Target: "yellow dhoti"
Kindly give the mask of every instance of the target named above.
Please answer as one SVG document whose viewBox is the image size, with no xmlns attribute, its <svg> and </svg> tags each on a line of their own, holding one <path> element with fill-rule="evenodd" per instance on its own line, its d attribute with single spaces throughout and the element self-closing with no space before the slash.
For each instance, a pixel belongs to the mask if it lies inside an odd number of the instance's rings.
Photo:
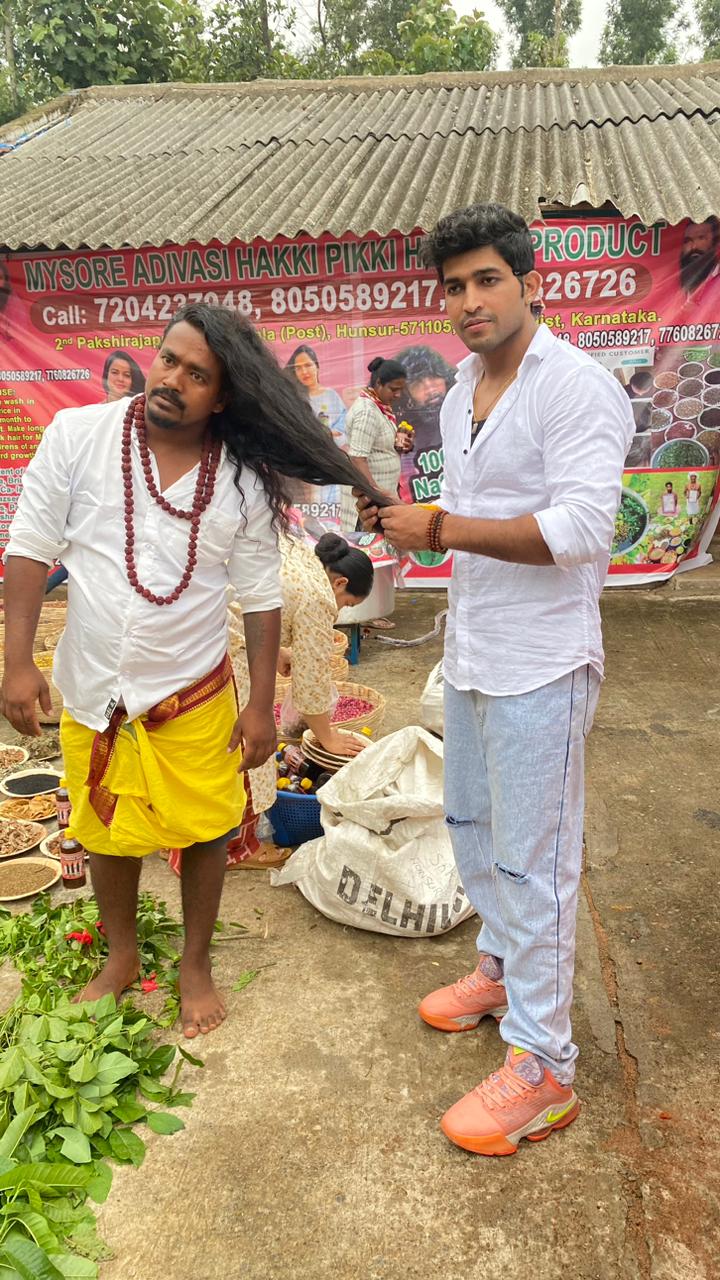
<svg viewBox="0 0 720 1280">
<path fill-rule="evenodd" d="M 66 779 L 72 808 L 71 832 L 90 852 L 123 856 L 144 856 L 162 847 L 185 848 L 194 843 L 211 841 L 232 831 L 242 820 L 245 798 L 242 775 L 237 772 L 241 756 L 240 749 L 228 755 L 227 746 L 237 715 L 237 701 L 228 658 L 214 671 L 190 687 L 164 700 L 141 717 L 129 722 L 117 710 L 103 734 L 77 723 L 66 711 L 62 717 L 60 732 Z"/>
</svg>

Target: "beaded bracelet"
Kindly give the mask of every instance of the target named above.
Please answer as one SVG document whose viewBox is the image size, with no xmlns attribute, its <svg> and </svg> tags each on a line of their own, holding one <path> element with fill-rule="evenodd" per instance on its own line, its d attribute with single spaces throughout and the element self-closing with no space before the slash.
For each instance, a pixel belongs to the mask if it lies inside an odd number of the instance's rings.
<svg viewBox="0 0 720 1280">
<path fill-rule="evenodd" d="M 437 553 L 443 553 L 446 549 L 441 540 L 441 531 L 444 520 L 447 513 L 443 510 L 436 510 L 430 518 L 428 525 L 428 545 L 430 550 Z"/>
</svg>

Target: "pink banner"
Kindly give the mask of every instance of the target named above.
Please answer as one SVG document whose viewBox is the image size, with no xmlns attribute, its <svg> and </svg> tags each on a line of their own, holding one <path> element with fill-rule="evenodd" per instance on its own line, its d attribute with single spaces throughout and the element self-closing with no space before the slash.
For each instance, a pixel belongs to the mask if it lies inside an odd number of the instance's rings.
<svg viewBox="0 0 720 1280">
<path fill-rule="evenodd" d="M 439 433 L 439 409 L 465 351 L 445 317 L 443 293 L 435 275 L 418 264 L 419 233 L 403 236 L 219 244 L 103 252 L 12 254 L 0 262 L 0 540 L 4 543 L 24 468 L 49 420 L 59 408 L 135 393 L 140 390 L 167 321 L 184 301 L 203 300 L 233 308 L 252 320 L 283 366 L 291 365 L 316 411 L 344 445 L 346 412 L 367 381 L 367 363 L 377 355 L 399 359 L 408 370 L 407 392 L 397 414 L 413 427 L 413 452 L 403 457 L 401 492 L 416 501 L 432 501 L 439 493 L 443 462 Z M 586 350 L 616 375 L 632 402 L 637 431 L 629 456 L 611 569 L 611 581 L 641 582 L 670 576 L 677 568 L 702 563 L 716 519 L 720 446 L 720 237 L 716 221 L 675 227 L 601 218 L 553 220 L 533 227 L 538 265 L 544 275 L 545 322 L 557 336 Z M 450 559 L 427 552 L 406 558 L 403 577 L 413 585 L 442 585 L 449 577 Z M 339 493 L 329 488 L 310 495 L 305 510 L 331 528 L 339 518 Z"/>
</svg>

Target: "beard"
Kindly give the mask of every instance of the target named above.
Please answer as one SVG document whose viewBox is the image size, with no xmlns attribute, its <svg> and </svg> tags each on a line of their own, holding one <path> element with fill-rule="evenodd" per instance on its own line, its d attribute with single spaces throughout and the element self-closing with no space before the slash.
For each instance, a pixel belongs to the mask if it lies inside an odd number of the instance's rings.
<svg viewBox="0 0 720 1280">
<path fill-rule="evenodd" d="M 697 253 L 681 254 L 680 261 L 680 281 L 683 291 L 688 294 L 694 292 L 711 274 L 717 264 L 716 250 L 714 248 L 706 253 Z"/>
<path fill-rule="evenodd" d="M 177 416 L 173 416 L 172 412 L 162 401 L 158 402 L 155 398 L 155 388 L 148 393 L 146 391 L 145 410 L 146 420 L 153 426 L 160 429 L 172 430 L 183 424 Z M 179 396 L 172 392 L 168 392 L 169 400 L 179 411 L 185 407 Z"/>
</svg>

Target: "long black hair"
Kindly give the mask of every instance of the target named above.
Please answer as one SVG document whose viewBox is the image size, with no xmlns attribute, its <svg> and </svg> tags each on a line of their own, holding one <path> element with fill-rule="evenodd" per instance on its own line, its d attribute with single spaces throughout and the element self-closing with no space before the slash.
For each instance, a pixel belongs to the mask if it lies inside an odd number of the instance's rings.
<svg viewBox="0 0 720 1280">
<path fill-rule="evenodd" d="M 328 532 L 321 537 L 315 547 L 315 554 L 327 570 L 347 579 L 347 585 L 349 593 L 359 599 L 366 599 L 372 588 L 374 576 L 374 567 L 371 560 L 361 549 L 353 547 L 339 535 Z"/>
<path fill-rule="evenodd" d="M 224 306 L 190 302 L 175 312 L 164 334 L 183 321 L 199 331 L 224 369 L 223 391 L 228 400 L 224 409 L 212 417 L 212 430 L 221 438 L 236 469 L 235 482 L 239 490 L 242 467 L 247 466 L 258 475 L 267 495 L 276 526 L 287 528 L 286 510 L 293 500 L 286 479 L 302 480 L 312 485 L 339 484 L 358 488 L 377 506 L 387 505 L 387 499 L 351 461 L 335 442 L 331 432 L 314 414 L 308 400 L 299 393 L 297 380 L 281 370 L 276 358 L 248 320 Z"/>
</svg>

